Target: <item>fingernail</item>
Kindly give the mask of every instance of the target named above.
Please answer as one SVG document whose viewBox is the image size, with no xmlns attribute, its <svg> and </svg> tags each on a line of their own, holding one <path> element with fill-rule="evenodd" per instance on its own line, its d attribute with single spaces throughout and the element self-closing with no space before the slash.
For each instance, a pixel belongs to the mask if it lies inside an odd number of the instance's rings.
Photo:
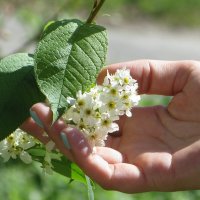
<svg viewBox="0 0 200 200">
<path fill-rule="evenodd" d="M 60 136 L 63 142 L 65 147 L 69 150 L 71 149 L 71 146 L 66 135 L 66 133 L 62 132 L 61 131 Z"/>
<path fill-rule="evenodd" d="M 42 121 L 40 120 L 35 111 L 30 110 L 30 114 L 32 118 L 35 122 L 36 124 L 42 128 L 44 128 Z"/>
</svg>

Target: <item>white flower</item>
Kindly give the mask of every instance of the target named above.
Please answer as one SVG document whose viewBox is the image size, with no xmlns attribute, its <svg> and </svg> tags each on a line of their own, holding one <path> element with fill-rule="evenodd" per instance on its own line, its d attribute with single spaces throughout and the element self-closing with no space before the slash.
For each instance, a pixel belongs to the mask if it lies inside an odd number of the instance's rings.
<svg viewBox="0 0 200 200">
<path fill-rule="evenodd" d="M 4 140 L 0 142 L 0 155 L 3 159 L 5 163 L 6 162 L 10 160 L 8 159 L 17 159 L 18 157 L 26 164 L 30 164 L 32 161 L 32 156 L 29 154 L 27 150 L 28 150 L 36 145 L 40 144 L 40 148 L 45 148 L 45 154 L 43 158 L 42 167 L 44 172 L 49 174 L 53 174 L 53 170 L 52 159 L 56 160 L 60 160 L 61 158 L 61 153 L 54 151 L 52 154 L 52 150 L 56 149 L 55 148 L 55 144 L 53 141 L 49 141 L 45 146 L 34 138 L 28 134 L 19 129 L 17 129 L 17 130 L 5 139 Z"/>
<path fill-rule="evenodd" d="M 31 136 L 27 134 L 19 129 L 17 129 L 17 130 L 5 139 L 4 140 L 0 142 L 0 154 L 1 156 L 4 160 L 4 162 L 7 162 L 10 158 L 15 159 L 19 156 L 19 157 L 24 163 L 28 164 L 33 161 L 32 160 L 31 156 L 26 150 L 34 146 L 35 144 L 35 139 Z"/>
<path fill-rule="evenodd" d="M 76 107 L 74 106 L 72 106 L 72 108 L 71 106 L 63 116 L 63 119 L 67 122 L 65 123 L 70 123 L 70 121 L 74 120 L 72 121 L 76 124 L 80 122 L 81 118 L 80 119 L 80 114 Z"/>
<path fill-rule="evenodd" d="M 111 133 L 119 130 L 119 128 L 118 124 L 114 123 L 109 117 L 102 117 L 101 122 L 101 127 L 102 131 L 106 131 L 105 132 L 107 131 L 107 133 Z"/>
<path fill-rule="evenodd" d="M 105 144 L 105 142 L 104 142 L 107 138 L 107 132 L 103 132 L 102 130 L 96 130 L 92 132 L 87 130 L 84 130 L 83 133 L 86 138 L 91 146 L 91 147 L 98 146 L 104 146 Z"/>
<path fill-rule="evenodd" d="M 130 74 L 130 70 L 125 68 L 121 68 L 123 69 L 118 70 L 120 69 L 117 70 L 115 76 L 118 78 L 120 85 L 133 85 L 136 81 L 132 78 Z"/>
<path fill-rule="evenodd" d="M 117 100 L 119 99 L 115 98 L 111 97 L 113 96 L 107 95 L 102 95 L 102 102 L 103 102 L 101 107 L 99 109 L 100 113 L 107 113 L 111 116 L 118 116 L 119 114 L 119 109 L 121 102 Z"/>
<path fill-rule="evenodd" d="M 18 146 L 19 146 L 23 149 L 25 150 L 30 148 L 34 146 L 35 146 L 36 142 L 35 144 L 35 139 L 31 136 L 27 134 L 23 133 L 24 134 L 21 134 L 17 141 L 18 141 Z M 17 134 L 16 132 L 15 134 Z"/>
<path fill-rule="evenodd" d="M 107 75 L 104 79 L 103 86 L 106 87 L 114 87 L 118 86 L 119 88 L 119 77 L 118 77 L 115 75 L 113 75 L 109 74 L 109 71 L 107 71 Z"/>
<path fill-rule="evenodd" d="M 32 158 L 30 154 L 29 153 L 25 151 L 21 151 L 21 153 L 19 155 L 20 159 L 26 164 L 30 164 L 32 162 Z"/>
</svg>

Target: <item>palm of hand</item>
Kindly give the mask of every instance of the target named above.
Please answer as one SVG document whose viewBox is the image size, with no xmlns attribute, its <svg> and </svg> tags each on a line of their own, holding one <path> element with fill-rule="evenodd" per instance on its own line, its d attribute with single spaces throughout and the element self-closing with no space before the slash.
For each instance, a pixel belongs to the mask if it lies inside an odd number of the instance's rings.
<svg viewBox="0 0 200 200">
<path fill-rule="evenodd" d="M 196 115 L 200 112 L 198 102 L 200 102 L 200 94 L 199 96 L 200 83 L 197 72 L 191 72 L 183 89 L 174 96 L 167 108 L 160 106 L 145 108 L 135 108 L 133 111 L 133 119 L 122 119 L 120 126 L 121 128 L 121 137 L 109 137 L 108 146 L 122 153 L 124 160 L 123 162 L 135 165 L 139 168 L 142 173 L 149 190 L 159 190 L 166 191 L 170 190 L 198 189 L 200 184 L 200 179 L 195 175 L 200 172 L 200 159 L 198 159 L 200 151 L 200 126 L 199 122 L 200 116 Z"/>
</svg>

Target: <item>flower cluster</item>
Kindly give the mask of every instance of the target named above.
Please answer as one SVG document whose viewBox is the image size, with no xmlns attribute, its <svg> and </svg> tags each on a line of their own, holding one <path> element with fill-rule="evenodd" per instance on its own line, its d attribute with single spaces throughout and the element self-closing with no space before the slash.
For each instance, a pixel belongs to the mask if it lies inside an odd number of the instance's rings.
<svg viewBox="0 0 200 200">
<path fill-rule="evenodd" d="M 68 98 L 67 101 L 71 106 L 64 115 L 63 117 L 66 121 L 66 123 L 81 130 L 85 136 L 92 147 L 97 146 L 104 146 L 105 142 L 104 142 L 107 138 L 108 134 L 119 130 L 119 126 L 115 121 L 119 120 L 119 116 L 126 114 L 128 117 L 132 117 L 131 108 L 138 104 L 140 97 L 137 93 L 138 85 L 136 81 L 132 78 L 130 74 L 130 70 L 123 68 L 124 69 L 117 70 L 115 74 L 112 75 L 107 72 L 107 75 L 104 80 L 103 85 L 97 85 L 88 92 L 82 94 L 82 91 L 78 92 L 76 100 L 72 98 Z"/>
<path fill-rule="evenodd" d="M 138 85 L 136 81 L 132 78 L 128 69 L 125 68 L 118 70 L 112 75 L 107 72 L 107 74 L 102 85 L 96 85 L 88 92 L 83 93 L 79 91 L 76 99 L 70 98 L 66 99 L 71 106 L 66 112 L 63 117 L 70 126 L 75 127 L 82 131 L 82 132 L 88 140 L 92 147 L 97 146 L 104 146 L 108 134 L 119 130 L 119 126 L 116 122 L 120 116 L 125 115 L 128 117 L 132 116 L 131 108 L 138 104 L 140 97 L 137 93 Z M 18 129 L 0 143 L 0 155 L 6 163 L 10 158 L 15 159 L 19 157 L 24 163 L 28 164 L 35 160 L 41 162 L 44 173 L 52 174 L 53 170 L 52 159 L 60 161 L 62 154 L 55 149 L 55 142 L 49 141 L 45 146 L 36 139 L 28 134 L 19 129 Z M 34 148 L 35 150 L 42 149 L 42 158 L 40 152 L 38 155 L 33 153 Z"/>
<path fill-rule="evenodd" d="M 16 130 L 16 131 L 7 137 L 7 138 L 0 142 L 0 155 L 3 159 L 5 163 L 6 162 L 9 161 L 12 157 L 12 159 L 16 159 L 19 157 L 24 163 L 28 164 L 32 163 L 33 159 L 38 160 L 36 157 L 36 159 L 28 152 L 31 148 L 32 149 L 40 147 L 40 149 L 44 149 L 44 154 L 43 159 L 41 159 L 42 168 L 45 174 L 52 174 L 53 170 L 52 159 L 60 160 L 60 158 L 61 154 L 58 152 L 53 154 L 52 151 L 53 151 L 55 147 L 55 143 L 54 142 L 50 140 L 45 146 L 36 139 L 30 135 L 23 131 L 19 129 Z"/>
<path fill-rule="evenodd" d="M 25 150 L 27 150 L 36 145 L 36 140 L 31 136 L 27 134 L 19 129 L 17 129 L 17 130 L 5 139 L 4 140 L 0 142 L 0 154 L 1 156 L 4 160 L 4 162 L 7 162 L 10 158 L 15 159 L 18 157 L 25 163 L 28 164 L 32 162 L 32 158 L 30 154 Z"/>
</svg>

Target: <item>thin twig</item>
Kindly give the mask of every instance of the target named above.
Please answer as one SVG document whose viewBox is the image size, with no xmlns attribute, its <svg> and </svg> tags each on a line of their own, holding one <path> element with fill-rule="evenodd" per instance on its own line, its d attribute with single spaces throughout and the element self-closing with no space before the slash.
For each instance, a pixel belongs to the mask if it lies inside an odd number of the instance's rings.
<svg viewBox="0 0 200 200">
<path fill-rule="evenodd" d="M 94 20 L 99 11 L 106 0 L 100 0 L 100 2 L 97 1 L 99 0 L 94 0 L 94 5 L 89 17 L 86 22 L 87 23 L 92 23 Z"/>
</svg>

